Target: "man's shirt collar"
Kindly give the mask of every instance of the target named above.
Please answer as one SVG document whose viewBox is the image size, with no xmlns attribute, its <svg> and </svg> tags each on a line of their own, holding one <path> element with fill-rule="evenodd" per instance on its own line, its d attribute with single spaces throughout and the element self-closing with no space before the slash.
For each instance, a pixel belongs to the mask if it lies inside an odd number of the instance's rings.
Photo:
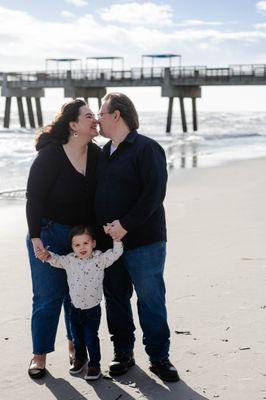
<svg viewBox="0 0 266 400">
<path fill-rule="evenodd" d="M 118 147 L 123 143 L 128 143 L 133 144 L 135 141 L 138 134 L 137 130 L 132 130 L 126 137 L 123 141 L 123 142 L 120 143 Z M 110 150 L 112 142 L 112 140 L 111 140 L 105 145 L 104 145 L 103 149 L 105 153 L 110 154 Z"/>
<path fill-rule="evenodd" d="M 129 133 L 126 137 L 123 142 L 134 143 L 136 139 L 137 134 L 138 134 L 137 130 L 134 130 L 130 132 Z"/>
</svg>

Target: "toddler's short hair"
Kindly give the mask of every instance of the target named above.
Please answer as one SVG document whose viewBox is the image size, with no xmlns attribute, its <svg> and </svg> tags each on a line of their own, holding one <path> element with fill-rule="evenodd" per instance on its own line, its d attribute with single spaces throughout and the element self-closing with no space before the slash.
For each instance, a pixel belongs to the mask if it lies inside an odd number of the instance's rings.
<svg viewBox="0 0 266 400">
<path fill-rule="evenodd" d="M 72 240 L 74 236 L 82 235 L 83 234 L 88 234 L 94 241 L 95 239 L 95 231 L 93 227 L 88 225 L 76 225 L 78 226 L 74 226 L 70 231 L 69 236 L 70 244 L 72 244 Z"/>
</svg>

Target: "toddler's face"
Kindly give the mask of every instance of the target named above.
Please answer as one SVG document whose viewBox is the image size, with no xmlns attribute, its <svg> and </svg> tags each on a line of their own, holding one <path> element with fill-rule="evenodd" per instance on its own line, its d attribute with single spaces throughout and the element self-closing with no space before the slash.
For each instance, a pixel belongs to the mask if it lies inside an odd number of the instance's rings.
<svg viewBox="0 0 266 400">
<path fill-rule="evenodd" d="M 84 233 L 84 234 L 79 235 L 75 235 L 72 239 L 72 248 L 76 256 L 81 259 L 85 259 L 91 257 L 94 248 L 96 244 L 95 240 L 92 239 L 90 235 Z"/>
</svg>

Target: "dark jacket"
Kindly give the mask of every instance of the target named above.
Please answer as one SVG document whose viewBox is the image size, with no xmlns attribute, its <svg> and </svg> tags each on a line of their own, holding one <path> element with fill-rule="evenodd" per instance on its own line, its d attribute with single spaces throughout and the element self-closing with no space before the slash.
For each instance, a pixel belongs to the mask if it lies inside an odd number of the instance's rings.
<svg viewBox="0 0 266 400">
<path fill-rule="evenodd" d="M 126 249 L 134 248 L 160 241 L 166 240 L 166 231 L 165 214 L 163 204 L 166 191 L 167 175 L 166 160 L 163 148 L 154 140 L 140 134 L 136 131 L 131 131 L 110 157 L 110 153 L 111 141 L 104 146 L 103 152 L 100 156 L 98 167 L 95 209 L 96 219 L 99 226 L 118 219 L 123 227 L 128 231 L 123 240 Z M 110 244 L 106 242 L 106 247 Z"/>
</svg>

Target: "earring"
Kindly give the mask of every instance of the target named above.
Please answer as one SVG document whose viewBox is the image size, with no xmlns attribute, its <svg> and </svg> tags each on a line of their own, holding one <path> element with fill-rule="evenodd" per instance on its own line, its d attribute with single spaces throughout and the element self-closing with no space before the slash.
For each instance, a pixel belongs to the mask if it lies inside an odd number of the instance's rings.
<svg viewBox="0 0 266 400">
<path fill-rule="evenodd" d="M 78 133 L 76 132 L 74 132 L 73 135 L 73 137 L 77 138 L 78 137 Z"/>
</svg>

